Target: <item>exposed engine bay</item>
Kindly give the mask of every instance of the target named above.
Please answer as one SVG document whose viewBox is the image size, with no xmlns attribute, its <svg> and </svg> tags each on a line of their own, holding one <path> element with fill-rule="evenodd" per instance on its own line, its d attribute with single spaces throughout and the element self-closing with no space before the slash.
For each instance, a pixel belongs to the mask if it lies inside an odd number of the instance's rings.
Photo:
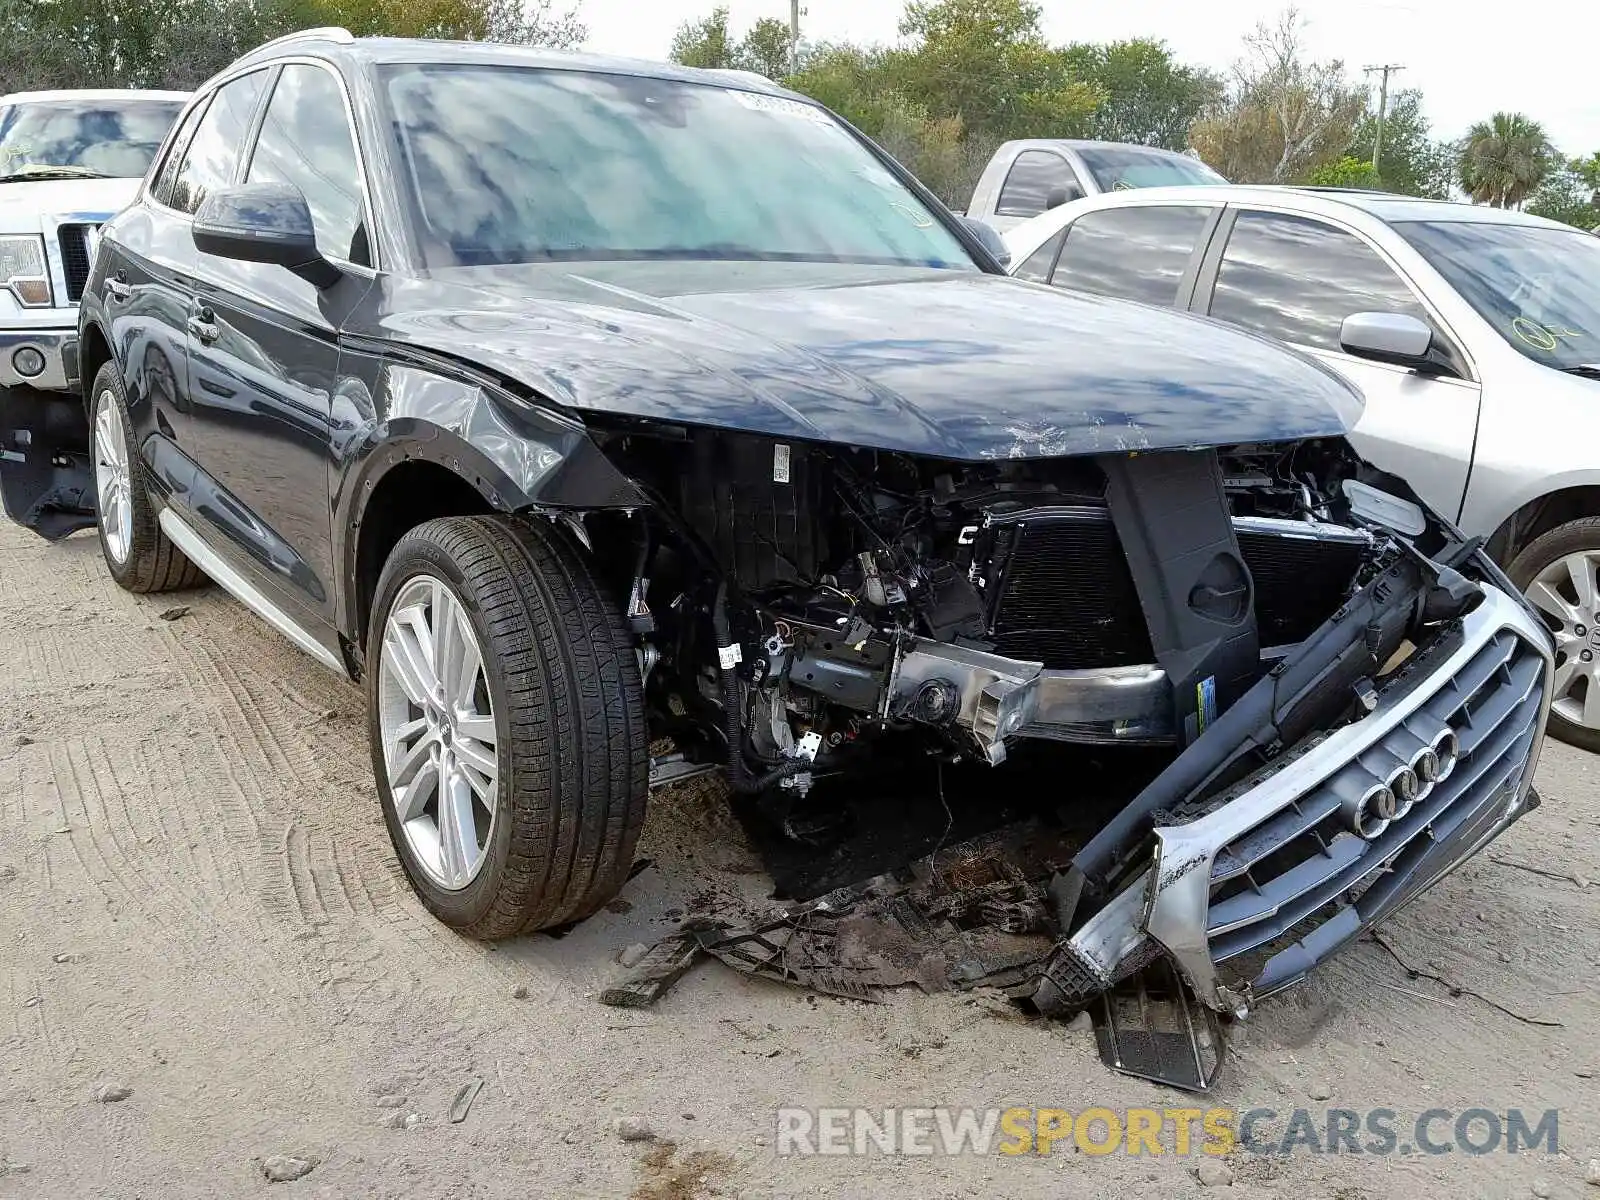
<svg viewBox="0 0 1600 1200">
<path fill-rule="evenodd" d="M 847 779 L 886 757 L 982 766 L 1004 777 L 1018 747 L 1041 743 L 1153 754 L 1165 765 L 1127 789 L 1041 885 L 1056 950 L 1014 988 L 1047 1013 L 1081 1009 L 1165 952 L 1208 1008 L 1240 1014 L 1446 871 L 1487 827 L 1502 828 L 1527 808 L 1548 674 L 1548 650 L 1514 593 L 1479 548 L 1428 513 L 1404 484 L 1364 464 L 1343 439 L 1058 459 L 952 462 L 686 430 L 678 444 L 618 435 L 607 452 L 677 517 L 641 549 L 631 608 L 655 716 L 694 762 L 720 761 L 736 794 L 782 794 L 796 811 L 819 781 Z M 1459 800 L 1464 831 L 1452 842 L 1439 818 Z M 1499 725 L 1488 744 L 1469 728 L 1491 708 Z M 1445 776 L 1470 761 L 1473 790 Z M 1405 861 L 1403 895 L 1388 881 Z M 1461 663 L 1486 663 L 1464 684 Z M 1233 924 L 1207 915 L 1237 909 Z M 1215 838 L 1183 840 L 1215 825 Z M 1384 887 L 1384 904 L 1361 904 Z"/>
</svg>

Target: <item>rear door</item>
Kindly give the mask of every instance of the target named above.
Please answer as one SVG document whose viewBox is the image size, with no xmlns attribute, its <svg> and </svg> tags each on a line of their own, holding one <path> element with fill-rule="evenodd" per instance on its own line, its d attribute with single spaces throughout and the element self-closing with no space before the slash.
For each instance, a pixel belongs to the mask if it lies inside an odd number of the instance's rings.
<svg viewBox="0 0 1600 1200">
<path fill-rule="evenodd" d="M 284 63 L 271 90 L 254 145 L 240 170 L 241 182 L 291 183 L 305 195 L 312 213 L 320 251 L 343 270 L 341 281 L 323 291 L 282 267 L 197 254 L 195 290 L 188 325 L 188 389 L 192 443 L 195 448 L 197 514 L 208 526 L 209 540 L 232 556 L 308 627 L 332 625 L 334 613 L 329 486 L 332 392 L 337 382 L 338 328 L 374 281 L 362 172 L 340 78 L 327 64 L 300 60 Z"/>
<path fill-rule="evenodd" d="M 1381 250 L 1354 230 L 1319 217 L 1248 208 L 1235 211 L 1221 253 L 1200 284 L 1193 306 L 1212 316 L 1308 350 L 1362 389 L 1367 405 L 1351 440 L 1364 457 L 1406 479 L 1428 504 L 1454 521 L 1459 518 L 1477 430 L 1480 390 L 1466 358 L 1442 322 Z M 1436 340 L 1454 365 L 1454 376 L 1440 376 L 1354 357 L 1341 351 L 1338 332 L 1345 317 L 1363 310 L 1412 314 L 1433 326 Z"/>
<path fill-rule="evenodd" d="M 1047 280 L 1055 286 L 1168 307 L 1186 307 L 1199 272 L 1199 264 L 1220 218 L 1221 206 L 1153 204 L 1112 207 L 1087 212 L 1068 226 Z"/>
</svg>

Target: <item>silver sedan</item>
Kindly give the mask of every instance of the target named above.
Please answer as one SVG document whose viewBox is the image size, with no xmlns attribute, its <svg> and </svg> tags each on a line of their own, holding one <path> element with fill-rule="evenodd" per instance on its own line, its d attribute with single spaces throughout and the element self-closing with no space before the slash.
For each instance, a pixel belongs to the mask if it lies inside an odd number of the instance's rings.
<svg viewBox="0 0 1600 1200">
<path fill-rule="evenodd" d="M 1352 440 L 1369 461 L 1406 479 L 1431 506 L 1486 542 L 1543 615 L 1557 643 L 1558 662 L 1550 731 L 1572 744 L 1600 752 L 1600 255 L 1600 241 L 1572 228 L 1516 212 L 1368 192 L 1231 186 L 1150 189 L 1088 198 L 1046 213 L 1006 233 L 1012 274 L 1027 281 L 1188 309 L 1290 343 L 1332 366 L 1364 390 L 1368 406 Z"/>
</svg>

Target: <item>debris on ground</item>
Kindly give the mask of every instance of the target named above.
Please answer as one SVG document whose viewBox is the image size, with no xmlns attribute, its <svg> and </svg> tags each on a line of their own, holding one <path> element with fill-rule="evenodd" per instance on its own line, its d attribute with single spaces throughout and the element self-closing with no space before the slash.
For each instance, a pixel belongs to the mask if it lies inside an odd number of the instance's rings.
<svg viewBox="0 0 1600 1200">
<path fill-rule="evenodd" d="M 169 608 L 158 614 L 161 620 L 171 622 L 188 616 L 191 610 L 189 605 L 177 605 Z"/>
<path fill-rule="evenodd" d="M 630 1196 L 630 1200 L 690 1200 L 718 1193 L 714 1182 L 732 1171 L 735 1164 L 729 1156 L 716 1151 L 699 1150 L 677 1157 L 678 1147 L 669 1140 L 655 1143 L 639 1162 L 644 1178 Z"/>
<path fill-rule="evenodd" d="M 1233 1173 L 1226 1163 L 1214 1158 L 1203 1160 L 1196 1169 L 1196 1178 L 1201 1186 L 1231 1186 L 1234 1180 Z"/>
<path fill-rule="evenodd" d="M 529 990 L 526 984 L 519 984 L 513 987 L 511 994 L 513 999 L 520 1000 L 528 999 Z"/>
<path fill-rule="evenodd" d="M 466 1083 L 458 1090 L 449 1110 L 449 1122 L 457 1124 L 462 1123 L 466 1118 L 474 1101 L 484 1085 L 484 1080 L 480 1077 L 475 1077 Z"/>
<path fill-rule="evenodd" d="M 618 963 L 625 968 L 631 968 L 638 964 L 649 952 L 650 947 L 643 943 L 635 942 L 625 947 L 617 956 Z"/>
<path fill-rule="evenodd" d="M 314 1155 L 279 1155 L 268 1156 L 261 1164 L 262 1172 L 266 1179 L 273 1182 L 290 1182 L 302 1178 L 315 1168 L 319 1161 Z"/>
<path fill-rule="evenodd" d="M 1587 1184 L 1600 1188 L 1600 1159 L 1591 1159 L 1588 1161 L 1585 1178 Z"/>
<path fill-rule="evenodd" d="M 613 1124 L 613 1129 L 619 1139 L 625 1142 L 653 1142 L 657 1140 L 657 1135 L 650 1125 L 641 1119 L 631 1118 L 620 1118 Z"/>
<path fill-rule="evenodd" d="M 376 1103 L 378 1107 L 388 1109 L 396 1109 L 404 1107 L 407 1102 L 407 1096 L 396 1094 L 383 1094 L 377 1098 Z"/>
<path fill-rule="evenodd" d="M 128 1086 L 113 1082 L 103 1082 L 94 1086 L 91 1090 L 91 1099 L 101 1103 L 116 1103 L 128 1099 L 133 1093 L 133 1089 Z"/>
</svg>

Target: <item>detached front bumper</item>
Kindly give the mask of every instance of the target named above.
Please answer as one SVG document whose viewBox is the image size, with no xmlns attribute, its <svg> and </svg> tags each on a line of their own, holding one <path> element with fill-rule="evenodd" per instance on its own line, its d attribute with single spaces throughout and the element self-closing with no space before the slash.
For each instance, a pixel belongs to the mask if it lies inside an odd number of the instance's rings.
<svg viewBox="0 0 1600 1200">
<path fill-rule="evenodd" d="M 79 382 L 78 353 L 78 335 L 75 328 L 49 329 L 0 329 L 0 388 L 28 387 L 48 391 L 63 391 L 75 389 Z M 42 368 L 31 374 L 23 372 L 27 356 L 19 363 L 19 351 L 34 350 L 42 360 Z"/>
<path fill-rule="evenodd" d="M 1538 804 L 1530 789 L 1548 717 L 1552 668 L 1547 634 L 1516 599 L 1493 586 L 1483 586 L 1484 600 L 1452 630 L 1415 655 L 1381 691 L 1373 712 L 1297 752 L 1287 753 L 1208 812 L 1189 822 L 1155 828 L 1157 850 L 1151 869 L 1086 923 L 1069 942 L 1078 962 L 1108 986 L 1151 938 L 1171 955 L 1203 1003 L 1242 1015 L 1254 1001 L 1299 981 L 1317 964 L 1416 897 Z M 1418 786 L 1392 788 L 1399 801 L 1392 814 L 1374 812 L 1372 801 L 1388 783 L 1404 783 L 1407 769 Z M 1439 748 L 1438 769 L 1427 776 L 1424 744 Z"/>
</svg>

